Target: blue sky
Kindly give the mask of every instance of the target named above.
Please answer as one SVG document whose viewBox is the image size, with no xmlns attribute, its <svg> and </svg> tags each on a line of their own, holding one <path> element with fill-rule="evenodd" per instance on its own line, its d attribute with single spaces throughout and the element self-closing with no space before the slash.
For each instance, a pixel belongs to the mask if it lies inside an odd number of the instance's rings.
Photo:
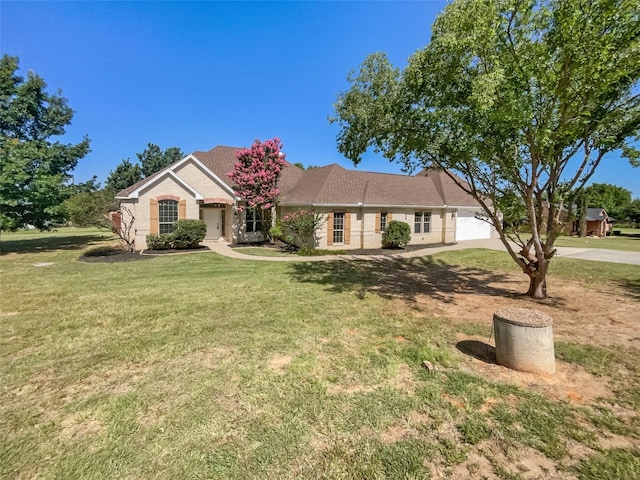
<svg viewBox="0 0 640 480">
<path fill-rule="evenodd" d="M 74 173 L 78 183 L 97 175 L 102 182 L 123 158 L 135 158 L 151 142 L 165 148 L 178 145 L 184 153 L 209 149 L 217 145 L 248 146 L 256 139 L 281 138 L 289 161 L 312 165 L 340 164 L 346 168 L 355 168 L 336 151 L 337 126 L 327 122 L 338 92 L 348 89 L 346 78 L 349 71 L 357 68 L 368 54 L 384 50 L 396 66 L 403 67 L 411 53 L 428 43 L 431 23 L 447 3 L 442 1 L 388 2 L 27 2 L 1 1 L 0 6 L 0 51 L 19 57 L 22 75 L 31 69 L 46 80 L 50 93 L 60 89 L 76 113 L 63 141 L 77 142 L 86 134 L 91 140 L 91 153 L 80 162 Z M 604 160 L 592 181 L 619 185 L 631 190 L 635 198 L 640 196 L 640 170 L 631 168 L 627 161 L 613 156 Z M 400 167 L 370 153 L 357 169 L 400 173 Z"/>
</svg>

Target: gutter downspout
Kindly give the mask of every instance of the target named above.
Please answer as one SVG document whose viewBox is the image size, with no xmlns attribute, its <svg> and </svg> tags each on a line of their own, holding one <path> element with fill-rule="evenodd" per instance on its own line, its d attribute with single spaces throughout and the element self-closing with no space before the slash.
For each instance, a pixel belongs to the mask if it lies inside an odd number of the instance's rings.
<svg viewBox="0 0 640 480">
<path fill-rule="evenodd" d="M 447 205 L 444 205 L 442 211 L 442 239 L 441 237 L 442 242 L 440 243 L 446 244 L 446 240 L 447 222 L 447 213 L 446 209 Z"/>
<path fill-rule="evenodd" d="M 366 196 L 367 188 L 368 190 L 369 181 L 366 181 L 363 192 L 362 201 L 360 204 L 360 212 L 361 216 L 360 229 L 360 249 L 364 249 L 364 240 L 365 220 L 364 205 Z"/>
</svg>

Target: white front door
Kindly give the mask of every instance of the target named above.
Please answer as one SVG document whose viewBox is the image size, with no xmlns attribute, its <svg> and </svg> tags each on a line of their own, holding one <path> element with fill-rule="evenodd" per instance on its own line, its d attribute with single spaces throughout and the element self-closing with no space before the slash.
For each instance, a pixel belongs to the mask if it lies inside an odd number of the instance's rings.
<svg viewBox="0 0 640 480">
<path fill-rule="evenodd" d="M 206 233 L 205 240 L 218 240 L 220 236 L 221 222 L 221 210 L 214 208 L 206 208 L 202 210 L 203 214 L 202 218 L 206 225 Z"/>
</svg>

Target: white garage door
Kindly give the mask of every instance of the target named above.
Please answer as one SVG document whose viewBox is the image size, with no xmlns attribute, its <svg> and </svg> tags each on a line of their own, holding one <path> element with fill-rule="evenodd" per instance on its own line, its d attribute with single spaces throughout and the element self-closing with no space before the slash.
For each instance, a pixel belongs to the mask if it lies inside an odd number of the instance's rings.
<svg viewBox="0 0 640 480">
<path fill-rule="evenodd" d="M 487 239 L 491 237 L 491 225 L 487 222 L 475 217 L 476 211 L 464 211 L 462 210 L 457 212 L 456 221 L 456 230 L 455 241 L 482 239 Z"/>
</svg>

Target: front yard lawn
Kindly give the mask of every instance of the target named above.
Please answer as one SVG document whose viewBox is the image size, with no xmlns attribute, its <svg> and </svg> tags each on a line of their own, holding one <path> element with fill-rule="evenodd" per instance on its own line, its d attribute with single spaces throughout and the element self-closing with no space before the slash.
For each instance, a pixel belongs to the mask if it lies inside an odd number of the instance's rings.
<svg viewBox="0 0 640 480">
<path fill-rule="evenodd" d="M 640 363 L 637 313 L 640 268 L 598 263 L 604 274 L 585 279 L 590 262 L 560 258 L 549 279 L 550 299 L 538 303 L 524 298 L 526 278 L 512 269 L 506 254 L 481 250 L 449 252 L 417 259 L 310 262 L 273 262 L 227 259 L 212 253 L 167 255 L 133 263 L 84 263 L 76 258 L 103 241 L 99 235 L 31 235 L 26 244 L 3 233 L 0 260 L 2 297 L 0 345 L 0 478 L 131 478 L 288 479 L 465 478 L 540 479 L 640 478 Z M 538 307 L 553 316 L 559 373 L 548 377 L 511 371 L 492 362 L 491 313 L 504 305 Z M 435 372 L 423 368 L 425 359 L 436 366 Z"/>
<path fill-rule="evenodd" d="M 640 251 L 640 230 L 636 229 L 636 233 L 626 234 L 620 236 L 596 237 L 578 237 L 562 236 L 557 239 L 553 246 L 561 247 L 592 248 L 631 251 Z M 631 231 L 633 229 L 625 229 Z"/>
</svg>

